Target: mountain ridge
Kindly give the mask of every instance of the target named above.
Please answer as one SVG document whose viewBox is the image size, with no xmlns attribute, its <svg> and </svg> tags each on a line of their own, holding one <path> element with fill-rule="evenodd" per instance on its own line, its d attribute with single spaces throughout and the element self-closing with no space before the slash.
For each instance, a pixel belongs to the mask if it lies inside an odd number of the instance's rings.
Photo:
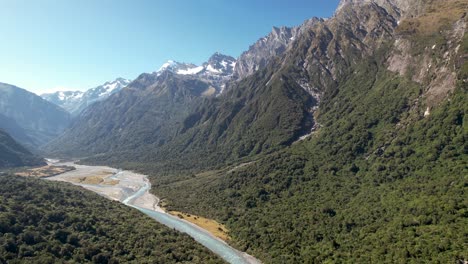
<svg viewBox="0 0 468 264">
<path fill-rule="evenodd" d="M 60 91 L 52 93 L 46 93 L 39 95 L 44 99 L 57 105 L 69 112 L 72 116 L 76 116 L 80 114 L 83 109 L 94 103 L 98 101 L 104 100 L 112 94 L 117 92 L 124 88 L 132 81 L 119 77 L 113 81 L 109 81 L 99 86 L 89 89 L 85 92 L 79 91 Z"/>
</svg>

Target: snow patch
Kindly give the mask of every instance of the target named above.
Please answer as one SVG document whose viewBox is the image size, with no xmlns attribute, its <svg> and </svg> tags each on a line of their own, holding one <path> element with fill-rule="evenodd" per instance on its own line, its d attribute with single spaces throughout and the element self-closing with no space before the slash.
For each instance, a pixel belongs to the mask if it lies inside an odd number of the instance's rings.
<svg viewBox="0 0 468 264">
<path fill-rule="evenodd" d="M 214 68 L 210 65 L 209 64 L 206 68 L 207 71 L 214 73 L 220 73 L 222 72 Z"/>
<path fill-rule="evenodd" d="M 189 68 L 186 70 L 177 70 L 176 72 L 177 74 L 186 75 L 191 75 L 196 74 L 204 70 L 204 67 L 202 66 L 198 66 L 200 67 Z"/>
<path fill-rule="evenodd" d="M 424 114 L 424 117 L 426 117 L 430 115 L 430 109 L 428 106 Z"/>
<path fill-rule="evenodd" d="M 176 65 L 176 62 L 172 60 L 169 60 L 161 66 L 157 72 L 160 72 L 169 68 Z"/>
<path fill-rule="evenodd" d="M 58 95 L 58 97 L 62 102 L 65 98 L 65 96 L 63 92 L 59 92 Z"/>
</svg>

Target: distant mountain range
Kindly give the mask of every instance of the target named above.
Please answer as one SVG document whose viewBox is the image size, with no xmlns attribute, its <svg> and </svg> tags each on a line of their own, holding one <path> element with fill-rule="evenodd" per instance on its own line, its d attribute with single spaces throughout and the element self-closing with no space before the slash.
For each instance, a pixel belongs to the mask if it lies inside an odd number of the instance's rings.
<svg viewBox="0 0 468 264">
<path fill-rule="evenodd" d="M 18 87 L 0 82 L 0 128 L 10 132 L 11 136 L 30 149 L 36 148 L 48 142 L 59 135 L 68 125 L 70 121 L 70 116 L 65 110 L 58 106 L 47 101 L 36 95 Z"/>
<path fill-rule="evenodd" d="M 121 78 L 117 78 L 116 80 L 109 82 L 104 83 L 104 84 L 94 88 L 92 88 L 84 92 L 78 91 L 57 91 L 59 92 L 41 94 L 41 97 L 48 101 L 57 105 L 68 111 L 72 116 L 76 116 L 84 109 L 88 106 L 95 102 L 103 100 L 109 97 L 110 95 L 119 91 L 130 83 L 131 81 L 127 79 Z"/>
</svg>

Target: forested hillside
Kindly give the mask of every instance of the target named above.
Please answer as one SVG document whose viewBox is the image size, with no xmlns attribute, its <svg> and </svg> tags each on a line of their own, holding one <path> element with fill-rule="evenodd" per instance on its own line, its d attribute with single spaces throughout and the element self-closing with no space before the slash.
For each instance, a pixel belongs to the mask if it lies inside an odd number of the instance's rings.
<svg viewBox="0 0 468 264">
<path fill-rule="evenodd" d="M 0 129 L 0 168 L 16 167 L 25 166 L 37 166 L 46 164 L 44 160 L 34 155 L 18 143 L 7 133 Z"/>
<path fill-rule="evenodd" d="M 66 184 L 29 178 L 25 178 L 9 175 L 0 175 L 0 262 L 5 263 L 222 263 L 224 262 L 187 236 L 165 227 L 137 211 L 117 202 L 110 201 L 98 195 L 77 187 Z"/>
<path fill-rule="evenodd" d="M 176 180 L 172 177 L 154 177 L 155 193 L 166 199 L 169 208 L 212 217 L 227 224 L 236 245 L 269 263 L 302 262 L 320 262 L 346 260 L 352 263 L 386 262 L 422 262 L 447 263 L 466 258 L 467 201 L 465 196 L 467 168 L 466 119 L 467 103 L 466 86 L 459 87 L 450 102 L 446 102 L 427 118 L 418 120 L 404 111 L 408 100 L 416 98 L 420 91 L 420 87 L 383 70 L 379 71 L 374 63 L 359 69 L 360 73 L 344 84 L 347 89 L 335 95 L 333 100 L 322 102 L 329 109 L 319 120 L 323 127 L 308 141 L 296 144 L 286 150 L 233 170 L 212 171 Z M 376 83 L 370 76 L 380 77 Z M 368 115 L 368 109 L 372 109 L 373 115 Z"/>
<path fill-rule="evenodd" d="M 466 254 L 468 221 L 467 214 L 468 202 L 466 198 L 468 167 L 468 133 L 466 113 L 468 109 L 467 64 L 464 58 L 468 52 L 468 43 L 463 31 L 458 35 L 460 25 L 465 23 L 463 8 L 467 4 L 460 1 L 450 1 L 443 6 L 436 0 L 419 19 L 402 20 L 395 34 L 396 44 L 389 40 L 364 60 L 350 66 L 337 81 L 337 85 L 326 91 L 321 98 L 316 118 L 319 128 L 306 140 L 292 144 L 289 148 L 267 156 L 259 156 L 239 166 L 193 174 L 187 173 L 170 173 L 166 175 L 153 171 L 154 192 L 163 198 L 170 208 L 217 219 L 228 226 L 235 245 L 269 263 L 339 262 L 360 263 L 452 263 L 468 259 Z M 431 28 L 414 26 L 426 23 L 429 16 L 446 18 L 430 21 Z M 405 66 L 395 64 L 395 56 L 406 57 Z M 456 75 L 443 69 L 455 69 Z"/>
</svg>

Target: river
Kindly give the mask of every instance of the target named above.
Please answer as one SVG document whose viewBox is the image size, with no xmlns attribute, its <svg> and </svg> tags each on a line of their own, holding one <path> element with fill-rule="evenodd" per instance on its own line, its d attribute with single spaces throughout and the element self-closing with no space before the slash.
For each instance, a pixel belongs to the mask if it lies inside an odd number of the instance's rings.
<svg viewBox="0 0 468 264">
<path fill-rule="evenodd" d="M 107 198 L 119 201 L 126 205 L 136 209 L 154 219 L 160 223 L 174 229 L 187 234 L 229 263 L 238 264 L 257 264 L 261 262 L 248 254 L 234 249 L 225 242 L 200 227 L 189 222 L 167 213 L 158 206 L 159 199 L 149 192 L 151 185 L 146 175 L 139 174 L 129 171 L 125 171 L 103 166 L 92 166 L 80 165 L 69 163 L 54 163 L 54 165 L 63 165 L 74 166 L 76 170 L 51 177 L 45 179 L 49 180 L 69 182 L 95 192 Z M 96 180 L 97 174 L 103 181 L 99 183 L 92 183 Z"/>
</svg>

